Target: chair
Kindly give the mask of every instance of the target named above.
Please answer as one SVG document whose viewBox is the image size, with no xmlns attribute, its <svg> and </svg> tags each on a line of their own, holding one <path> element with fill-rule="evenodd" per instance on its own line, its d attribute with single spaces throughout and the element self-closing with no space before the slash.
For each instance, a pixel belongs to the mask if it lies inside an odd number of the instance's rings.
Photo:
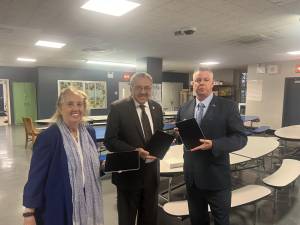
<svg viewBox="0 0 300 225">
<path fill-rule="evenodd" d="M 297 178 L 299 177 L 300 173 L 300 161 L 295 159 L 283 159 L 282 163 L 279 169 L 274 172 L 274 173 L 263 179 L 263 182 L 267 185 L 274 188 L 275 189 L 275 193 L 274 206 L 273 211 L 276 212 L 277 208 L 278 194 L 278 190 L 280 190 L 286 187 L 290 184 L 294 184 Z M 289 201 L 290 199 L 290 189 L 289 191 Z"/>
<path fill-rule="evenodd" d="M 233 208 L 250 204 L 254 204 L 255 208 L 255 216 L 254 225 L 257 224 L 257 219 L 258 209 L 257 202 L 262 199 L 270 195 L 272 191 L 268 188 L 260 185 L 248 185 L 243 187 L 242 187 L 232 191 L 231 209 L 232 208 Z M 180 201 L 175 201 L 166 203 L 163 207 L 163 209 L 168 215 L 173 216 L 174 216 L 180 219 L 182 224 L 185 219 L 189 217 L 189 213 L 187 200 L 184 200 Z M 210 207 L 209 210 L 210 212 Z"/>
<path fill-rule="evenodd" d="M 258 126 L 260 127 L 252 128 L 253 127 L 246 129 L 247 130 L 243 133 L 248 136 L 258 134 L 262 134 L 266 135 L 266 133 L 269 129 L 270 131 L 270 126 Z"/>
<path fill-rule="evenodd" d="M 251 131 L 255 134 L 266 134 L 266 133 L 270 128 L 270 126 L 260 126 Z"/>
<path fill-rule="evenodd" d="M 31 118 L 29 117 L 22 117 L 25 130 L 26 140 L 25 145 L 25 149 L 27 149 L 28 143 L 30 140 L 32 143 L 32 145 L 35 141 L 37 136 L 41 131 L 42 130 L 37 130 L 34 126 Z"/>
</svg>

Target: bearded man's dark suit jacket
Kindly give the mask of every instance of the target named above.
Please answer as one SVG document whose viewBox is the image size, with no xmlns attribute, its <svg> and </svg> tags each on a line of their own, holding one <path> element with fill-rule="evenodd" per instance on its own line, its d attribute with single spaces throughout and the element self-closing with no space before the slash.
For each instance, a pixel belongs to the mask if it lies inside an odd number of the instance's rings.
<svg viewBox="0 0 300 225">
<path fill-rule="evenodd" d="M 229 158 L 229 152 L 235 151 L 244 147 L 247 142 L 247 137 L 244 133 L 245 129 L 236 105 L 233 101 L 224 98 L 213 96 L 209 106 L 201 122 L 201 128 L 206 138 L 212 140 L 213 146 L 211 150 L 203 150 L 192 152 L 184 151 L 184 170 L 185 180 L 187 187 L 194 186 L 198 189 L 202 190 L 215 191 L 223 190 L 231 188 L 230 163 Z M 178 110 L 177 121 L 194 118 L 194 113 L 196 101 L 195 98 L 185 104 Z M 228 198 L 230 201 L 230 196 Z"/>
<path fill-rule="evenodd" d="M 146 143 L 144 137 L 141 124 L 138 116 L 133 98 L 131 97 L 114 102 L 111 106 L 110 112 L 108 116 L 107 126 L 106 130 L 104 143 L 108 150 L 112 152 L 132 151 L 139 147 L 144 148 Z M 126 191 L 128 195 L 140 190 L 146 190 L 148 193 L 147 197 L 151 198 L 152 205 L 146 205 L 147 215 L 140 215 L 143 221 L 139 221 L 138 217 L 138 224 L 156 224 L 156 219 L 155 221 L 157 211 L 159 178 L 159 160 L 149 163 L 145 163 L 144 159 L 140 159 L 140 169 L 136 171 L 117 173 L 112 173 L 112 183 L 116 185 L 118 190 Z M 148 102 L 152 118 L 154 132 L 163 129 L 163 115 L 161 106 L 157 103 L 151 100 L 148 101 Z M 119 207 L 123 207 L 121 202 L 119 206 L 119 199 L 122 203 L 122 199 L 118 197 L 119 224 L 132 224 L 127 221 L 126 215 L 122 215 Z M 155 215 L 150 215 L 152 210 Z M 153 218 L 144 218 L 149 216 Z"/>
</svg>

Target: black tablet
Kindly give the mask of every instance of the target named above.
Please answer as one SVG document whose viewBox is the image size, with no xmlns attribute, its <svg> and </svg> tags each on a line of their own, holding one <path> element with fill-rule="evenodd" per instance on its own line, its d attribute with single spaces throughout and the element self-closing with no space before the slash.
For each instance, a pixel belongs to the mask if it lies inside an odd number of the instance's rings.
<svg viewBox="0 0 300 225">
<path fill-rule="evenodd" d="M 205 137 L 195 118 L 191 118 L 193 119 L 189 119 L 181 121 L 176 123 L 176 127 L 178 128 L 180 137 L 181 137 L 182 141 L 188 151 L 189 150 L 199 146 L 199 139 L 205 139 Z"/>
<path fill-rule="evenodd" d="M 127 171 L 138 170 L 140 167 L 139 151 L 128 151 L 126 152 L 109 153 L 106 155 L 106 159 L 104 172 L 120 172 Z"/>
<path fill-rule="evenodd" d="M 155 156 L 160 159 L 164 159 L 163 158 L 168 150 L 174 139 L 175 138 L 171 135 L 159 130 L 157 130 L 146 145 L 145 149 L 148 151 L 149 151 L 150 155 Z"/>
</svg>

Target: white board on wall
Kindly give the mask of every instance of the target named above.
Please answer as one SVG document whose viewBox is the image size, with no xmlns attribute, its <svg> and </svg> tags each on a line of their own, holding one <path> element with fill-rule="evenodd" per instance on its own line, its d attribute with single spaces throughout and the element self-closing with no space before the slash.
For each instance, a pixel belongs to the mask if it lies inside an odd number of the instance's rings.
<svg viewBox="0 0 300 225">
<path fill-rule="evenodd" d="M 119 95 L 119 100 L 125 98 L 129 97 L 131 95 L 130 91 L 130 87 L 129 82 L 119 82 L 119 93 L 118 91 Z"/>
<path fill-rule="evenodd" d="M 157 83 L 153 83 L 152 88 L 152 92 L 151 99 L 155 101 L 160 104 L 162 104 L 162 85 Z"/>
<path fill-rule="evenodd" d="M 175 82 L 163 82 L 162 85 L 162 106 L 164 110 L 174 111 L 178 109 L 180 105 L 180 92 L 183 88 L 183 83 Z"/>
<path fill-rule="evenodd" d="M 119 82 L 119 100 L 125 98 L 129 97 L 131 94 L 130 90 L 130 86 L 129 82 Z M 151 99 L 152 99 L 160 104 L 161 104 L 161 98 L 162 100 L 161 93 L 162 91 L 161 84 L 157 84 L 153 83 L 152 86 L 152 92 Z"/>
<path fill-rule="evenodd" d="M 262 94 L 263 84 L 263 80 L 248 80 L 247 83 L 247 92 L 246 101 L 262 101 Z"/>
</svg>

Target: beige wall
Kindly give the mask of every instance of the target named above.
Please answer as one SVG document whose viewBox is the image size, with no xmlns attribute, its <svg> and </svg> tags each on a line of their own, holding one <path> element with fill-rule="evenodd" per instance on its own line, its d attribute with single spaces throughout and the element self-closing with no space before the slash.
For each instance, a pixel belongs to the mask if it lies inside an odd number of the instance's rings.
<svg viewBox="0 0 300 225">
<path fill-rule="evenodd" d="M 251 90 L 247 89 L 246 111 L 246 115 L 258 115 L 261 121 L 259 125 L 266 125 L 271 126 L 272 129 L 277 129 L 281 127 L 282 119 L 283 106 L 284 92 L 284 88 L 285 78 L 288 77 L 299 76 L 300 74 L 295 74 L 295 66 L 300 64 L 300 61 L 290 61 L 286 62 L 265 63 L 266 66 L 271 64 L 274 65 L 274 64 L 279 65 L 279 74 L 267 74 L 267 70 L 265 74 L 258 74 L 256 68 L 257 70 L 257 65 L 248 65 L 248 84 L 251 83 L 255 85 L 256 82 L 258 86 L 253 88 L 255 92 L 260 90 L 255 90 L 256 87 L 257 89 L 261 83 L 262 85 L 262 91 L 260 96 L 256 99 L 249 96 L 253 96 L 253 92 L 249 93 Z M 261 97 L 260 101 L 259 97 Z"/>
<path fill-rule="evenodd" d="M 213 70 L 214 76 L 214 80 L 220 81 L 224 81 L 227 84 L 233 84 L 234 82 L 234 70 L 232 69 L 223 69 L 221 70 Z"/>
</svg>

